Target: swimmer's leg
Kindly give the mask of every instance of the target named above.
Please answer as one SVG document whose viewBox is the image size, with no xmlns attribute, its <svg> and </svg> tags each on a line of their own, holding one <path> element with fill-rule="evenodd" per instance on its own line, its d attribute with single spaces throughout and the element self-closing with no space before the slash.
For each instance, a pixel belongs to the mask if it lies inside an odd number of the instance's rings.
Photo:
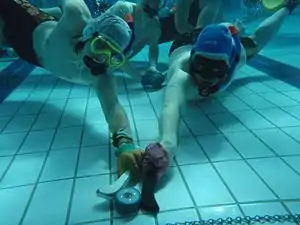
<svg viewBox="0 0 300 225">
<path fill-rule="evenodd" d="M 9 46 L 9 45 L 5 38 L 3 33 L 4 27 L 4 23 L 0 18 L 0 48 L 10 47 Z"/>
<path fill-rule="evenodd" d="M 248 48 L 248 47 L 244 45 L 245 46 L 248 58 L 250 58 L 259 53 L 268 43 L 278 32 L 282 25 L 284 21 L 289 15 L 291 13 L 291 9 L 288 4 L 284 7 L 280 9 L 271 16 L 262 22 L 258 27 L 254 33 L 248 40 L 252 39 L 252 41 L 256 44 L 256 48 Z M 289 2 L 295 1 L 293 0 L 289 0 Z M 247 40 L 247 38 L 244 39 Z"/>
<path fill-rule="evenodd" d="M 224 11 L 223 6 L 220 6 L 219 11 L 216 16 L 214 22 L 215 23 L 221 23 L 225 21 L 224 15 Z"/>
<path fill-rule="evenodd" d="M 291 11 L 291 10 L 288 5 L 275 12 L 272 16 L 271 16 L 265 20 L 259 25 L 254 34 L 251 38 L 256 42 L 257 46 L 257 53 L 264 48 L 271 39 L 277 34 L 281 27 L 284 21 L 289 15 Z M 294 0 L 289 0 L 289 2 L 293 1 Z"/>
<path fill-rule="evenodd" d="M 201 5 L 200 4 L 201 11 L 198 17 L 197 24 L 196 28 L 201 28 L 206 26 L 212 23 L 214 23 L 218 20 L 221 20 L 221 18 L 217 18 L 222 15 L 221 9 L 222 4 L 222 0 L 199 0 Z"/>
<path fill-rule="evenodd" d="M 49 14 L 49 15 L 54 17 L 58 19 L 62 19 L 61 18 L 63 14 L 62 11 L 60 7 L 53 7 L 51 8 L 41 8 L 41 10 L 47 14 Z"/>
</svg>

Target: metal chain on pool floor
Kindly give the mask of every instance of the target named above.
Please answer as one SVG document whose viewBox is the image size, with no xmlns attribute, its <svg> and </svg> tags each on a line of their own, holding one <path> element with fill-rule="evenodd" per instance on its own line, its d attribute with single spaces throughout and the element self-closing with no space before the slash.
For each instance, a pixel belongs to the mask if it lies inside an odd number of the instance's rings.
<svg viewBox="0 0 300 225">
<path fill-rule="evenodd" d="M 171 223 L 165 224 L 168 225 L 228 225 L 249 224 L 261 224 L 276 223 L 293 222 L 299 225 L 300 221 L 300 214 L 292 214 L 294 215 L 288 214 L 284 214 L 286 215 L 272 215 L 258 216 L 249 217 L 251 216 L 241 217 L 237 217 L 235 218 L 229 217 L 225 219 L 221 218 L 217 219 L 212 219 L 199 221 L 183 222 Z"/>
</svg>

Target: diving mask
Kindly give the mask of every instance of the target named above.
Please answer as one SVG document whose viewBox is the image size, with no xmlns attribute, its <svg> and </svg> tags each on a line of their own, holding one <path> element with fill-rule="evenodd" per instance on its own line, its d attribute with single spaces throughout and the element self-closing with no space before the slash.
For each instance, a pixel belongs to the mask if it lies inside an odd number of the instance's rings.
<svg viewBox="0 0 300 225">
<path fill-rule="evenodd" d="M 206 97 L 215 92 L 216 87 L 227 78 L 228 70 L 229 68 L 225 61 L 221 60 L 212 60 L 204 57 L 198 54 L 192 54 L 190 60 L 190 73 L 191 75 L 194 79 L 197 85 L 199 90 L 199 94 Z"/>
<path fill-rule="evenodd" d="M 114 69 L 121 68 L 119 67 L 123 66 L 126 61 L 126 57 L 118 47 L 101 36 L 95 36 L 91 41 L 90 46 L 91 52 L 94 56 L 84 56 L 83 60 L 86 66 L 90 69 L 92 74 L 94 75 L 105 74 L 109 68 Z"/>
<path fill-rule="evenodd" d="M 109 67 L 118 68 L 122 66 L 125 63 L 126 59 L 125 55 L 122 52 L 117 46 L 103 37 L 101 36 L 97 36 L 92 39 L 91 44 L 91 51 L 96 57 L 94 58 L 101 58 L 101 62 L 106 64 Z"/>
</svg>

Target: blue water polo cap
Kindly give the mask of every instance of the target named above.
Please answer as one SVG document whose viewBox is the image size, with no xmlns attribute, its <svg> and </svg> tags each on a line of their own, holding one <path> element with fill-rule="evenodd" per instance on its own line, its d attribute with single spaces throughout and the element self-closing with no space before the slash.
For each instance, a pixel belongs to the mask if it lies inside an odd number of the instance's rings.
<svg viewBox="0 0 300 225">
<path fill-rule="evenodd" d="M 234 48 L 234 41 L 230 29 L 226 25 L 222 24 L 207 25 L 199 35 L 194 45 L 193 50 L 194 54 L 203 56 L 203 57 L 214 60 L 224 60 L 230 66 L 231 55 L 232 56 Z"/>
</svg>

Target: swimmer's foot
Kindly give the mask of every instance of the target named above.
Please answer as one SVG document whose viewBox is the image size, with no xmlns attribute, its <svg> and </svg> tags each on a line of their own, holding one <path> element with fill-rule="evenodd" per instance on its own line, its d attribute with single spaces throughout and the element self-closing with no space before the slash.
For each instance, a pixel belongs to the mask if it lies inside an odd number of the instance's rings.
<svg viewBox="0 0 300 225">
<path fill-rule="evenodd" d="M 284 7 L 285 7 L 289 10 L 290 14 L 293 12 L 300 2 L 300 0 L 262 0 L 262 4 L 265 9 L 270 11 L 275 12 L 280 9 Z"/>
<path fill-rule="evenodd" d="M 291 15 L 292 13 L 296 8 L 300 2 L 300 0 L 287 0 L 287 2 L 285 6 L 284 7 L 288 8 L 288 9 Z"/>
</svg>

